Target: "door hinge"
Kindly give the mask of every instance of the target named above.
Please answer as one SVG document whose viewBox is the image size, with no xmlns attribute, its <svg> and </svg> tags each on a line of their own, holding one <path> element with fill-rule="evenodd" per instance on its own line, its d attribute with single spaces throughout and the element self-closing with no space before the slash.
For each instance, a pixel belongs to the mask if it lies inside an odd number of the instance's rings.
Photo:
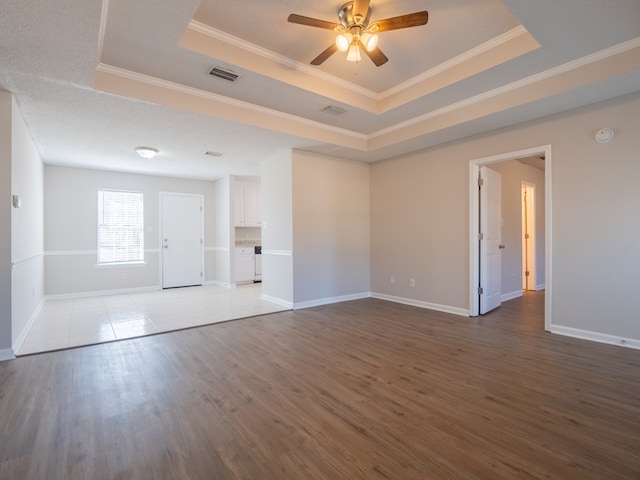
<svg viewBox="0 0 640 480">
<path fill-rule="evenodd" d="M 530 274 L 530 272 L 529 271 L 525 271 L 525 276 L 529 276 Z"/>
<path fill-rule="evenodd" d="M 478 179 L 478 186 L 483 186 L 484 182 L 483 178 L 479 176 Z"/>
<path fill-rule="evenodd" d="M 483 289 L 484 288 L 480 287 L 478 289 L 478 294 L 481 295 L 483 294 Z"/>
<path fill-rule="evenodd" d="M 204 207 L 200 206 L 200 211 L 203 212 L 203 208 Z"/>
<path fill-rule="evenodd" d="M 201 279 L 203 276 L 203 272 L 200 273 Z"/>
<path fill-rule="evenodd" d="M 529 235 L 527 232 L 524 237 L 525 239 L 529 239 Z"/>
<path fill-rule="evenodd" d="M 483 240 L 483 233 L 479 233 L 479 237 L 478 238 L 479 240 Z"/>
<path fill-rule="evenodd" d="M 200 239 L 200 243 L 202 246 L 203 242 L 203 239 Z"/>
</svg>

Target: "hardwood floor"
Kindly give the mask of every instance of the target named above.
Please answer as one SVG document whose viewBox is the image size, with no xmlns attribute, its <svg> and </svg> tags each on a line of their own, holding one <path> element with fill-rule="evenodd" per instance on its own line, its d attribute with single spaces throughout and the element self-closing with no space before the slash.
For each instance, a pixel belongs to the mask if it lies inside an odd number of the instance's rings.
<svg viewBox="0 0 640 480">
<path fill-rule="evenodd" d="M 532 293 L 506 303 L 490 315 L 471 319 L 370 299 L 274 314 L 176 332 L 20 358 L 0 364 L 0 479 L 305 479 L 640 479 L 640 351 L 547 334 L 543 331 L 542 294 Z"/>
</svg>

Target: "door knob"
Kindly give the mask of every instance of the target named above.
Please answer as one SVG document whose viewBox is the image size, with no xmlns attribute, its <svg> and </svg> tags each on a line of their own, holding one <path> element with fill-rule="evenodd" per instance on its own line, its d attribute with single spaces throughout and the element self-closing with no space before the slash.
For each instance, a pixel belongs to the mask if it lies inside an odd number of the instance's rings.
<svg viewBox="0 0 640 480">
<path fill-rule="evenodd" d="M 506 248 L 504 244 L 500 244 L 499 247 L 499 249 L 504 249 Z"/>
</svg>

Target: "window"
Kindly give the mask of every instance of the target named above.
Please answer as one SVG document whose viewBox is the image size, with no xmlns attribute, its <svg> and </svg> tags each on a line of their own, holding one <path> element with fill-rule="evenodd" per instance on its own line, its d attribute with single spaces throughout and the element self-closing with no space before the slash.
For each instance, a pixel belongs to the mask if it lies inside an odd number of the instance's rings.
<svg viewBox="0 0 640 480">
<path fill-rule="evenodd" d="M 98 264 L 110 264 L 140 262 L 144 262 L 143 221 L 143 194 L 135 192 L 104 190 L 98 190 L 98 232 L 97 236 L 98 252 Z"/>
</svg>

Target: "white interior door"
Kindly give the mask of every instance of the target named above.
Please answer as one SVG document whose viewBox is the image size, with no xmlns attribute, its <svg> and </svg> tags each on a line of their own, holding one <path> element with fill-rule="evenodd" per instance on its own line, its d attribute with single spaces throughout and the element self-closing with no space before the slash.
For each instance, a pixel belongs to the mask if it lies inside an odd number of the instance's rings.
<svg viewBox="0 0 640 480">
<path fill-rule="evenodd" d="M 203 198 L 199 195 L 168 194 L 162 194 L 161 206 L 162 210 L 162 288 L 202 285 L 203 276 Z"/>
<path fill-rule="evenodd" d="M 480 194 L 480 295 L 480 315 L 498 307 L 501 303 L 501 252 L 504 247 L 501 242 L 502 221 L 501 202 L 501 174 L 485 166 L 480 166 L 481 179 Z"/>
</svg>

